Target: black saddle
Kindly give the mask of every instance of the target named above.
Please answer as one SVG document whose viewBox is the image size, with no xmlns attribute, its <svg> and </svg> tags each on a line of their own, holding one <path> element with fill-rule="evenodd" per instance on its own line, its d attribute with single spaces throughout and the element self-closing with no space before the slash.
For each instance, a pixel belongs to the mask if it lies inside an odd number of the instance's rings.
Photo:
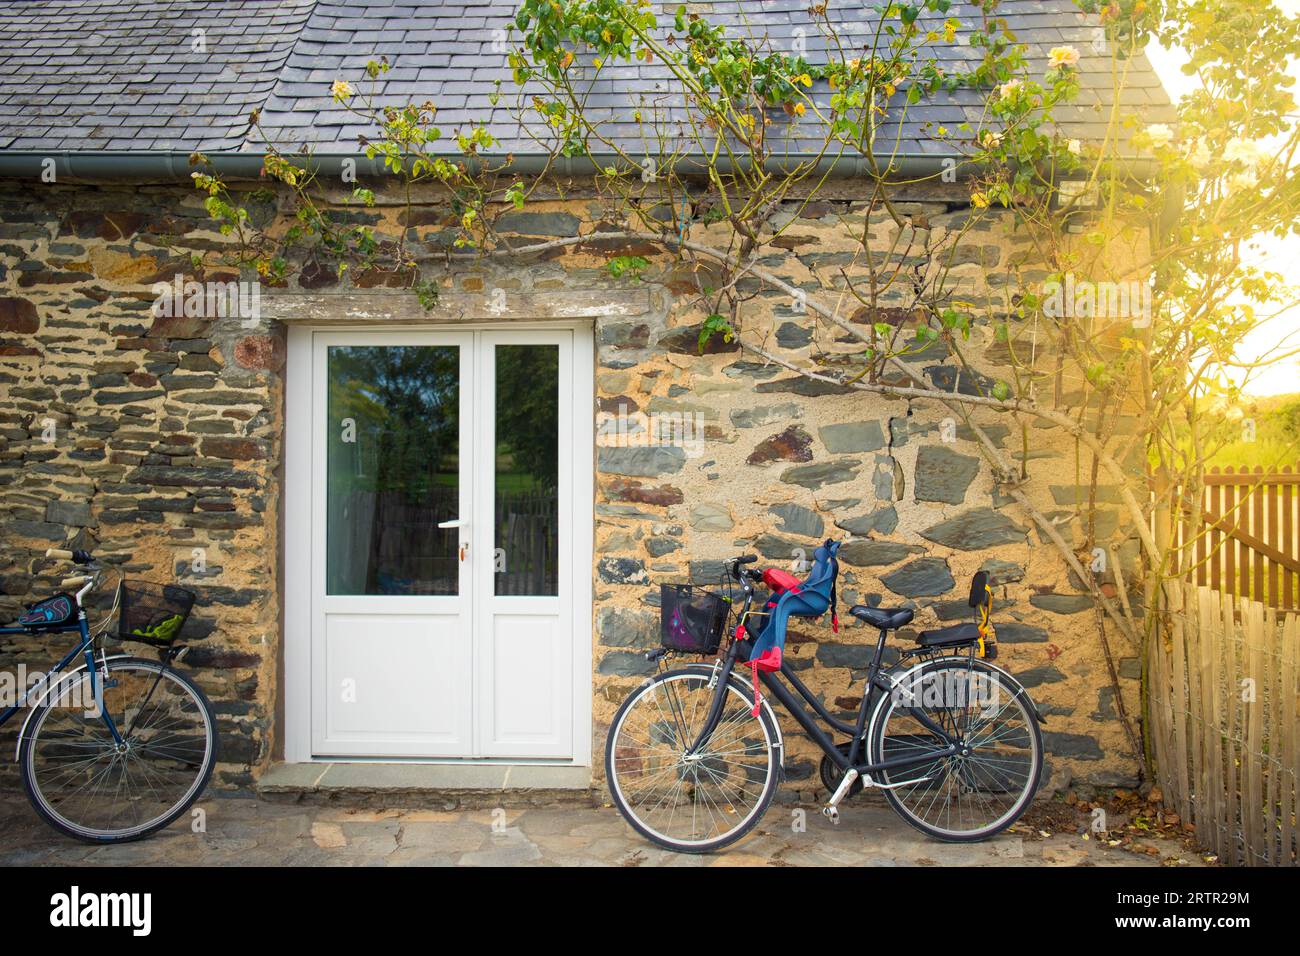
<svg viewBox="0 0 1300 956">
<path fill-rule="evenodd" d="M 917 636 L 917 643 L 924 647 L 947 647 L 974 644 L 980 639 L 979 627 L 972 623 L 965 623 L 922 632 Z"/>
<path fill-rule="evenodd" d="M 857 605 L 851 608 L 850 613 L 859 619 L 872 626 L 882 629 L 895 629 L 903 626 L 911 622 L 914 616 L 914 610 L 905 608 L 893 609 Z"/>
</svg>

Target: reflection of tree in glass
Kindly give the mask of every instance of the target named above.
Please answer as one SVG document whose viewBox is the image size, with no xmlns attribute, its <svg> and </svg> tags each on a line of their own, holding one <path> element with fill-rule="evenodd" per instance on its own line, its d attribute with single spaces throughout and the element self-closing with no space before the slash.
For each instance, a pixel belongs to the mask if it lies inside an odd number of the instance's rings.
<svg viewBox="0 0 1300 956">
<path fill-rule="evenodd" d="M 558 346 L 520 345 L 499 345 L 496 357 L 496 437 L 498 454 L 497 471 L 498 493 L 508 490 L 500 486 L 513 477 L 511 491 L 548 490 L 555 488 L 558 472 Z"/>
<path fill-rule="evenodd" d="M 496 570 L 494 588 L 497 595 L 558 595 L 558 412 L 559 394 L 558 345 L 499 345 L 495 352 L 496 382 L 495 543 L 506 561 Z"/>
<path fill-rule="evenodd" d="M 436 528 L 439 521 L 455 517 L 458 511 L 459 351 L 455 347 L 411 346 L 331 347 L 328 372 L 328 459 L 327 578 L 331 593 L 374 594 L 455 593 L 456 548 L 455 532 Z M 354 420 L 355 441 L 345 441 L 344 421 Z"/>
<path fill-rule="evenodd" d="M 330 386 L 331 452 L 346 452 L 340 423 L 349 417 L 356 421 L 357 449 L 364 467 L 354 471 L 348 484 L 355 490 L 400 491 L 411 501 L 424 501 L 433 487 L 457 484 L 457 468 L 459 355 L 456 348 L 367 346 L 330 348 Z"/>
</svg>

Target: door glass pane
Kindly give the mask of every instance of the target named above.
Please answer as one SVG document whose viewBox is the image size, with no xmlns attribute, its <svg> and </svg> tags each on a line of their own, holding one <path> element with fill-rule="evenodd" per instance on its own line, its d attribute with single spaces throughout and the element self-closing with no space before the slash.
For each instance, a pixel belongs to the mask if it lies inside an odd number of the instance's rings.
<svg viewBox="0 0 1300 956">
<path fill-rule="evenodd" d="M 558 595 L 558 443 L 559 345 L 498 345 L 495 350 L 496 384 L 495 412 L 496 430 L 494 521 L 495 525 L 495 595 Z"/>
<path fill-rule="evenodd" d="M 338 346 L 327 349 L 327 528 L 326 593 L 333 595 L 456 594 L 458 590 L 458 531 L 437 528 L 438 523 L 459 517 L 459 349 L 455 346 Z"/>
</svg>

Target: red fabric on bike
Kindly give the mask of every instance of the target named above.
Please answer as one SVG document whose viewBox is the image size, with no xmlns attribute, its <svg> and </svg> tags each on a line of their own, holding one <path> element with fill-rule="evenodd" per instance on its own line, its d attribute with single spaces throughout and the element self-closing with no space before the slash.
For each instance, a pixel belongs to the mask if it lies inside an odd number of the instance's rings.
<svg viewBox="0 0 1300 956">
<path fill-rule="evenodd" d="M 751 659 L 749 663 L 758 669 L 768 672 L 780 671 L 782 663 L 782 649 L 778 646 L 772 646 L 756 658 Z"/>
<path fill-rule="evenodd" d="M 780 646 L 774 646 L 769 648 L 759 656 L 747 662 L 751 668 L 754 690 L 754 705 L 751 711 L 751 716 L 758 717 L 760 713 L 761 702 L 759 671 L 772 672 L 780 670 L 782 663 L 782 650 Z"/>
<path fill-rule="evenodd" d="M 776 568 L 768 568 L 763 571 L 763 579 L 768 588 L 775 591 L 797 590 L 801 583 L 799 579 L 789 572 Z"/>
</svg>

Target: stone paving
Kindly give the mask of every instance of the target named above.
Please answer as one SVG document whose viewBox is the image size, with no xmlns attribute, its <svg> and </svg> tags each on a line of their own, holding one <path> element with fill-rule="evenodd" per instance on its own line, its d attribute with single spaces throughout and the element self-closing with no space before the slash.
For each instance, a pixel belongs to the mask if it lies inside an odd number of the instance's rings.
<svg viewBox="0 0 1300 956">
<path fill-rule="evenodd" d="M 200 803 L 207 832 L 195 833 L 181 821 L 149 840 L 118 846 L 96 847 L 69 840 L 40 823 L 21 794 L 0 795 L 0 865 L 409 866 L 861 866 L 1108 866 L 1203 865 L 1196 855 L 1172 840 L 1155 838 L 1143 842 L 1157 852 L 1140 854 L 1072 834 L 1009 833 L 977 845 L 946 845 L 931 841 L 899 820 L 883 801 L 859 798 L 844 807 L 838 827 L 821 818 L 816 807 L 774 806 L 748 838 L 720 853 L 703 857 L 669 853 L 639 838 L 612 808 L 551 808 L 454 810 L 423 808 L 379 810 L 259 800 L 251 797 L 210 796 Z M 807 828 L 799 833 L 793 825 L 801 808 Z"/>
</svg>

